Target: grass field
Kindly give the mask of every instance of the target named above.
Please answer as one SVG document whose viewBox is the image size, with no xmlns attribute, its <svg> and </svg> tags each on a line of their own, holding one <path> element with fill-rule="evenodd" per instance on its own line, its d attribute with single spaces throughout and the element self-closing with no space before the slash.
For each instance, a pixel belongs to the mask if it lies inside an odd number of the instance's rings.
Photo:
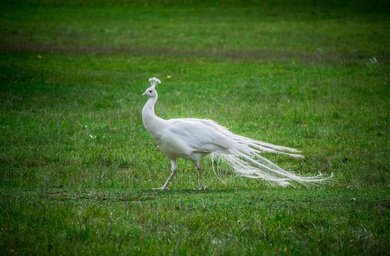
<svg viewBox="0 0 390 256">
<path fill-rule="evenodd" d="M 390 4 L 386 1 L 248 1 L 245 5 L 240 1 L 186 1 L 52 1 L 3 1 L 0 6 L 0 255 L 388 255 L 390 251 L 390 152 L 389 147 L 390 117 Z M 149 85 L 148 80 L 152 75 L 161 79 L 156 114 L 163 118 L 195 117 L 212 119 L 241 135 L 276 144 L 299 148 L 307 158 L 302 160 L 266 155 L 281 166 L 302 175 L 334 174 L 332 181 L 321 186 L 280 188 L 267 186 L 264 182 L 221 172 L 225 185 L 215 177 L 208 159 L 203 162 L 207 191 L 199 191 L 198 176 L 191 162 L 180 160 L 178 173 L 167 192 L 150 190 L 163 184 L 170 173 L 170 162 L 158 149 L 142 124 L 141 111 L 147 99 L 140 96 Z"/>
</svg>

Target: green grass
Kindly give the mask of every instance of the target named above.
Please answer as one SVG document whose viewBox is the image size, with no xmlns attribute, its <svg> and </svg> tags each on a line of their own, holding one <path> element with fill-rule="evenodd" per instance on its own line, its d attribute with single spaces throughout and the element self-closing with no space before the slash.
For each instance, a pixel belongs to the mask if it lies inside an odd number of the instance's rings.
<svg viewBox="0 0 390 256">
<path fill-rule="evenodd" d="M 114 3 L 107 1 L 16 1 L 0 4 L 0 255 L 114 255 L 323 255 L 387 255 L 390 250 L 389 137 L 390 8 L 386 1 L 342 1 L 320 3 L 302 0 L 294 2 L 252 1 L 246 4 L 234 1 L 186 2 L 174 1 Z M 265 155 L 282 166 L 303 175 L 334 174 L 333 182 L 314 188 L 285 188 L 269 187 L 261 181 L 221 173 L 226 185 L 216 178 L 207 159 L 203 162 L 207 191 L 198 191 L 198 178 L 191 162 L 179 160 L 180 170 L 170 186 L 171 192 L 160 192 L 150 190 L 163 184 L 170 173 L 170 162 L 159 150 L 142 125 L 141 110 L 146 101 L 141 95 L 148 86 L 148 78 L 153 76 L 161 79 L 156 113 L 163 118 L 196 117 L 212 119 L 238 133 L 256 139 L 301 149 L 306 158 L 302 160 Z"/>
</svg>

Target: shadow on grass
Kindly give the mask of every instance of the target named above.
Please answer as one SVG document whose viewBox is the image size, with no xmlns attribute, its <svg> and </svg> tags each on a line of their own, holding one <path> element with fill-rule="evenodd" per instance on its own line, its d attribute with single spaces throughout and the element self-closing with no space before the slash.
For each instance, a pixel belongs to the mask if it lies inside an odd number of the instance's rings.
<svg viewBox="0 0 390 256">
<path fill-rule="evenodd" d="M 98 201 L 123 202 L 142 202 L 173 198 L 181 198 L 189 196 L 208 195 L 220 195 L 233 194 L 238 193 L 236 189 L 203 190 L 193 189 L 187 189 L 163 191 L 150 189 L 134 190 L 128 192 L 124 191 L 106 190 L 74 190 L 65 188 L 61 186 L 56 187 L 49 187 L 47 190 L 43 191 L 43 197 L 49 200 L 66 201 L 77 201 L 81 200 Z"/>
</svg>

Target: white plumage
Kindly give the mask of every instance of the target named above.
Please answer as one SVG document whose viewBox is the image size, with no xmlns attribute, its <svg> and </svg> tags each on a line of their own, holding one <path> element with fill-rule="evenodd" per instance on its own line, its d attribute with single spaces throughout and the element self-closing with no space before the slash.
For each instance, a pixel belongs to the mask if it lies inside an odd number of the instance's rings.
<svg viewBox="0 0 390 256">
<path fill-rule="evenodd" d="M 155 141 L 162 152 L 171 160 L 172 168 L 172 173 L 169 177 L 164 185 L 158 189 L 167 190 L 170 182 L 177 171 L 177 165 L 176 160 L 179 158 L 189 159 L 193 161 L 199 173 L 200 179 L 200 185 L 202 189 L 207 189 L 203 180 L 200 164 L 201 160 L 206 156 L 210 154 L 213 162 L 217 160 L 225 162 L 238 174 L 251 178 L 259 178 L 263 180 L 283 186 L 293 183 L 305 184 L 322 182 L 328 179 L 320 175 L 309 177 L 302 177 L 281 168 L 259 154 L 263 152 L 269 152 L 288 155 L 294 157 L 304 157 L 295 149 L 271 144 L 255 140 L 232 133 L 226 128 L 211 120 L 188 118 L 164 120 L 156 116 L 154 112 L 154 107 L 158 97 L 156 89 L 157 84 L 161 83 L 159 79 L 155 78 L 149 78 L 151 85 L 143 94 L 149 98 L 142 111 L 142 117 L 144 125 Z"/>
</svg>

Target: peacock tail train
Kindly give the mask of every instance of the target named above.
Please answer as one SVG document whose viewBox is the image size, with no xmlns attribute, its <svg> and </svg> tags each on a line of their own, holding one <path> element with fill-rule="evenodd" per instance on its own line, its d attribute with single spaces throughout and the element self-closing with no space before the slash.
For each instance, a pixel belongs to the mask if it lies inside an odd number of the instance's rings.
<svg viewBox="0 0 390 256">
<path fill-rule="evenodd" d="M 319 183 L 327 181 L 331 177 L 324 178 L 321 173 L 315 176 L 300 176 L 295 174 L 280 167 L 261 155 L 264 152 L 287 155 L 296 158 L 304 158 L 297 149 L 276 145 L 252 139 L 232 133 L 226 128 L 210 120 L 209 119 L 210 124 L 222 134 L 228 138 L 233 142 L 230 149 L 230 154 L 226 154 L 217 152 L 212 152 L 210 155 L 214 172 L 218 176 L 215 169 L 216 163 L 223 162 L 230 166 L 230 167 L 236 174 L 250 178 L 260 179 L 269 183 L 284 186 L 299 184 L 306 185 Z"/>
</svg>

